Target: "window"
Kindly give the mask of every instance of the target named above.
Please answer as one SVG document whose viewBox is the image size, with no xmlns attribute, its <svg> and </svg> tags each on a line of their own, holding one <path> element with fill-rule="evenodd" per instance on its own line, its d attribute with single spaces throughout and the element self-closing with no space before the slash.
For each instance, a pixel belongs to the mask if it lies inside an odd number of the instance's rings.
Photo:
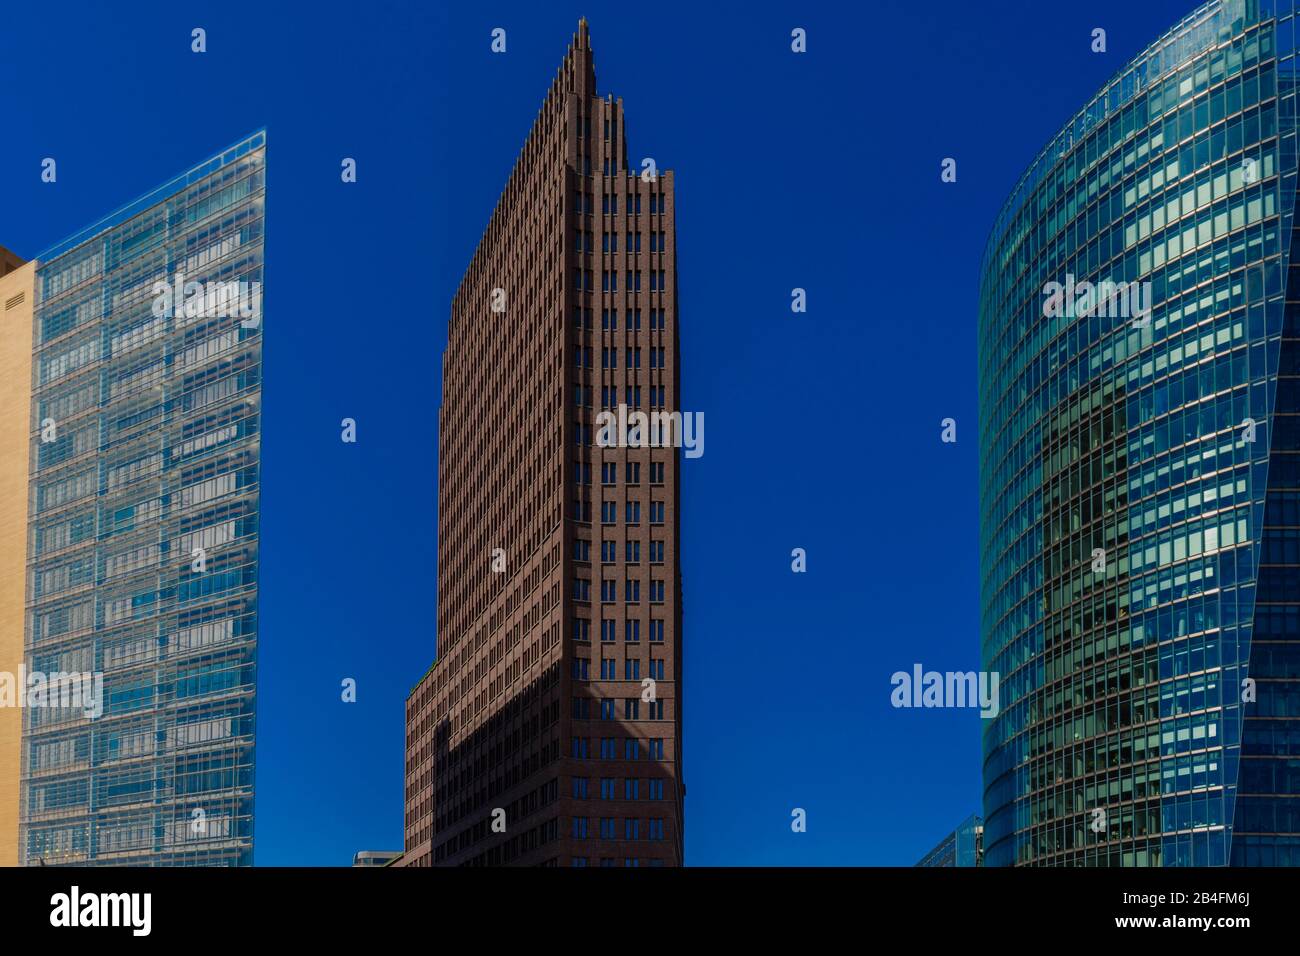
<svg viewBox="0 0 1300 956">
<path fill-rule="evenodd" d="M 574 817 L 572 820 L 572 835 L 574 839 L 588 839 L 588 818 L 582 817 Z"/>
<path fill-rule="evenodd" d="M 616 581 L 612 580 L 602 580 L 601 585 L 601 598 L 602 602 L 611 602 L 616 601 Z"/>
<path fill-rule="evenodd" d="M 664 639 L 664 621 L 659 619 L 652 619 L 649 623 L 649 640 L 652 642 L 662 642 Z"/>
<path fill-rule="evenodd" d="M 609 309 L 602 309 L 602 329 L 608 331 L 616 331 L 618 326 L 617 319 L 617 313 Z"/>
<path fill-rule="evenodd" d="M 600 795 L 602 800 L 610 800 L 615 799 L 615 778 L 602 778 Z"/>
<path fill-rule="evenodd" d="M 663 818 L 650 818 L 648 821 L 648 839 L 655 841 L 660 841 L 664 839 L 664 822 Z"/>
<path fill-rule="evenodd" d="M 626 523 L 631 524 L 636 524 L 640 522 L 640 502 L 632 501 L 626 502 Z"/>
<path fill-rule="evenodd" d="M 572 639 L 575 641 L 590 641 L 590 633 L 589 629 L 590 621 L 585 618 L 576 618 L 573 620 Z"/>
<path fill-rule="evenodd" d="M 581 680 L 585 681 L 589 679 L 589 659 L 584 657 L 574 657 L 571 664 L 572 678 L 576 680 Z"/>
<path fill-rule="evenodd" d="M 650 521 L 653 524 L 663 524 L 665 520 L 665 502 L 661 501 L 653 501 L 649 503 Z"/>
<path fill-rule="evenodd" d="M 655 760 L 664 760 L 664 742 L 662 738 L 655 738 L 647 741 L 648 744 L 649 758 Z"/>
<path fill-rule="evenodd" d="M 661 658 L 652 658 L 649 662 L 649 675 L 652 679 L 660 681 L 665 680 L 664 660 Z"/>
<path fill-rule="evenodd" d="M 628 348 L 626 358 L 627 364 L 627 368 L 632 369 L 641 369 L 641 349 L 639 348 Z"/>
<path fill-rule="evenodd" d="M 615 718 L 615 704 L 613 699 L 602 699 L 600 714 L 602 720 L 611 720 Z"/>
<path fill-rule="evenodd" d="M 589 757 L 589 738 L 575 737 L 572 740 L 572 757 L 580 759 L 585 759 Z"/>
<path fill-rule="evenodd" d="M 600 755 L 602 760 L 612 760 L 617 758 L 616 738 L 602 738 L 601 741 Z"/>
<path fill-rule="evenodd" d="M 625 544 L 625 562 L 631 564 L 635 564 L 640 562 L 640 542 L 636 541 L 627 541 Z"/>
<path fill-rule="evenodd" d="M 660 540 L 652 540 L 649 544 L 649 559 L 652 564 L 660 564 L 664 563 L 664 541 Z"/>
<path fill-rule="evenodd" d="M 601 680 L 617 680 L 616 662 L 613 658 L 601 658 Z"/>
<path fill-rule="evenodd" d="M 615 547 L 616 543 L 612 541 L 603 541 L 601 545 L 601 561 L 604 563 L 613 563 L 615 560 Z"/>
<path fill-rule="evenodd" d="M 625 661 L 625 680 L 635 680 L 639 681 L 641 679 L 640 668 L 641 663 L 639 659 L 629 659 Z"/>
<path fill-rule="evenodd" d="M 650 601 L 653 603 L 664 603 L 665 583 L 663 580 L 652 580 L 650 583 Z"/>
<path fill-rule="evenodd" d="M 640 820 L 636 818 L 626 818 L 624 822 L 625 824 L 625 831 L 624 836 L 626 840 L 640 840 Z"/>
<path fill-rule="evenodd" d="M 625 466 L 625 483 L 631 485 L 635 485 L 640 483 L 640 462 L 627 462 Z"/>
<path fill-rule="evenodd" d="M 629 761 L 638 760 L 640 757 L 640 748 L 636 739 L 632 738 L 627 738 L 624 742 L 624 758 Z"/>
<path fill-rule="evenodd" d="M 602 485 L 612 485 L 616 484 L 617 478 L 617 468 L 616 463 L 607 462 L 602 464 L 601 468 L 602 480 Z M 609 405 L 608 400 L 604 400 L 604 404 Z"/>
<path fill-rule="evenodd" d="M 650 462 L 650 480 L 651 484 L 664 484 L 665 462 Z"/>
<path fill-rule="evenodd" d="M 601 624 L 601 638 L 602 642 L 613 642 L 615 639 L 615 621 L 608 619 L 602 619 Z"/>
<path fill-rule="evenodd" d="M 640 782 L 638 778 L 624 778 L 624 799 L 629 801 L 639 799 Z"/>
<path fill-rule="evenodd" d="M 571 857 L 571 867 L 580 868 L 588 867 L 588 858 L 582 857 Z"/>
<path fill-rule="evenodd" d="M 574 777 L 572 780 L 573 797 L 577 799 L 586 799 L 588 795 L 588 789 L 589 779 L 584 777 Z"/>
<path fill-rule="evenodd" d="M 625 720 L 639 720 L 639 698 L 626 698 L 624 701 L 624 714 L 623 716 Z"/>
<path fill-rule="evenodd" d="M 589 719 L 590 715 L 589 707 L 590 703 L 590 698 L 573 698 L 572 703 L 572 715 L 574 719 Z"/>
<path fill-rule="evenodd" d="M 590 561 L 590 542 L 583 539 L 574 539 L 574 560 L 581 561 Z"/>
<path fill-rule="evenodd" d="M 664 783 L 662 779 L 651 779 L 647 781 L 647 799 L 652 800 L 662 800 L 664 797 Z"/>
<path fill-rule="evenodd" d="M 652 720 L 664 720 L 664 710 L 662 698 L 648 702 L 647 715 L 647 719 Z"/>
<path fill-rule="evenodd" d="M 640 581 L 634 580 L 625 580 L 625 603 L 639 603 L 640 599 Z"/>
<path fill-rule="evenodd" d="M 628 643 L 636 643 L 640 641 L 640 621 L 636 619 L 630 619 L 625 621 L 625 641 Z"/>
<path fill-rule="evenodd" d="M 616 818 L 601 818 L 600 825 L 600 835 L 602 839 L 616 839 Z"/>
</svg>

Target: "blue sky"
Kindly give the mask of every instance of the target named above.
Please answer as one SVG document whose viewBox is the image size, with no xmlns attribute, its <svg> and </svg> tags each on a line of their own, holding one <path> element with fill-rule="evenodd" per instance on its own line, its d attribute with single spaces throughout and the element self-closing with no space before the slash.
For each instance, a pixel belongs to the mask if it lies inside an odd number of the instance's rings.
<svg viewBox="0 0 1300 956">
<path fill-rule="evenodd" d="M 0 244 L 29 257 L 258 127 L 269 129 L 256 862 L 344 866 L 354 851 L 402 846 L 403 701 L 434 656 L 437 407 L 449 301 L 581 15 L 589 17 L 600 89 L 625 99 L 632 154 L 676 171 L 683 405 L 708 419 L 706 455 L 683 463 L 687 860 L 693 865 L 911 864 L 980 803 L 980 720 L 974 711 L 892 709 L 890 675 L 901 669 L 978 669 L 976 298 L 982 246 L 999 205 L 1046 140 L 1130 57 L 1193 8 L 1189 2 L 936 2 L 912 4 L 555 2 L 542 4 L 319 3 L 308 11 L 262 2 L 9 5 L 1 16 Z M 340 183 L 341 158 L 357 158 L 358 183 Z M 341 418 L 357 419 L 358 443 L 339 442 Z M 58 159 L 58 183 L 40 183 L 42 158 Z M 790 313 L 791 288 L 807 289 L 808 313 Z M 507 29 L 507 54 L 489 53 L 492 28 Z M 208 53 L 190 53 L 190 30 L 207 29 Z M 808 53 L 790 53 L 790 30 L 807 29 Z M 957 419 L 957 444 L 941 444 L 939 422 Z M 1107 29 L 1108 53 L 1089 51 L 1093 28 Z M 808 811 L 807 833 L 791 833 L 791 808 Z M 808 573 L 791 573 L 793 547 L 807 549 Z M 342 678 L 357 679 L 357 703 L 340 702 Z M 943 158 L 957 159 L 957 183 L 940 183 Z"/>
</svg>

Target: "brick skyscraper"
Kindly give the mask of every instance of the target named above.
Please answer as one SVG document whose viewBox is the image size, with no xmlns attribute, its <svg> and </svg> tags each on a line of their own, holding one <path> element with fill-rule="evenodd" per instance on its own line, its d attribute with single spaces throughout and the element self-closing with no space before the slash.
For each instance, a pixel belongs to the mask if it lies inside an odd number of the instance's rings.
<svg viewBox="0 0 1300 956">
<path fill-rule="evenodd" d="M 670 172 L 628 167 L 623 102 L 598 97 L 587 25 L 582 21 L 454 299 L 444 366 L 440 445 L 437 661 L 408 697 L 404 865 L 679 865 L 683 862 L 681 746 L 678 452 L 671 447 L 601 447 L 596 416 L 603 410 L 667 411 L 679 408 L 673 178 Z"/>
</svg>

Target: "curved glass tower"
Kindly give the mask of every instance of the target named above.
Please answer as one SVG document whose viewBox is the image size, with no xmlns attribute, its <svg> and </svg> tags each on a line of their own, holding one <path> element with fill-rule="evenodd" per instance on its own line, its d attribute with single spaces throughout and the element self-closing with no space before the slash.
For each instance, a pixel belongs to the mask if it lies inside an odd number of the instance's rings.
<svg viewBox="0 0 1300 956">
<path fill-rule="evenodd" d="M 984 730 L 986 865 L 1300 865 L 1300 308 L 1300 245 L 1294 232 L 1297 164 L 1294 0 L 1216 0 L 1194 11 L 1124 68 L 1064 128 L 1029 167 L 998 216 L 985 251 L 980 296 L 982 662 L 1002 678 L 1003 709 Z"/>
</svg>

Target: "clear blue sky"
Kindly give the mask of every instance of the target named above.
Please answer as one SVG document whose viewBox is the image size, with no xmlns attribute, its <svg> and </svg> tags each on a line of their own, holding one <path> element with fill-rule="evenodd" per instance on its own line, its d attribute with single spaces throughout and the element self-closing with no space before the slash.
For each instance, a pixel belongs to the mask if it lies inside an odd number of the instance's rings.
<svg viewBox="0 0 1300 956">
<path fill-rule="evenodd" d="M 889 676 L 918 662 L 933 670 L 978 670 L 976 302 L 980 253 L 994 214 L 1022 171 L 1061 124 L 1130 57 L 1194 7 L 1190 2 L 679 3 L 462 3 L 290 4 L 135 2 L 8 3 L 0 15 L 0 243 L 28 257 L 260 126 L 268 127 L 262 557 L 256 847 L 257 864 L 347 865 L 354 851 L 402 846 L 403 699 L 434 657 L 436 422 L 449 301 L 581 15 L 589 17 L 600 89 L 625 98 L 632 154 L 677 171 L 683 406 L 707 417 L 706 455 L 683 463 L 687 850 L 689 864 L 911 864 L 980 803 L 980 720 L 973 711 L 892 709 Z M 808 314 L 790 314 L 790 289 L 808 289 Z M 340 183 L 341 158 L 357 158 L 358 184 Z M 939 421 L 957 419 L 958 444 L 940 444 Z M 358 444 L 338 440 L 342 417 L 358 420 Z M 808 30 L 808 54 L 790 53 L 792 27 Z M 207 29 L 209 53 L 190 53 L 192 27 Z M 58 159 L 58 183 L 40 183 L 42 158 Z M 489 32 L 507 29 L 507 54 L 489 53 Z M 791 808 L 808 810 L 808 833 L 790 832 Z M 1092 28 L 1107 29 L 1109 52 L 1089 52 Z M 958 159 L 958 182 L 940 183 L 942 158 Z M 790 572 L 793 547 L 808 550 L 808 573 Z M 358 703 L 340 702 L 342 678 L 357 679 Z"/>
</svg>

